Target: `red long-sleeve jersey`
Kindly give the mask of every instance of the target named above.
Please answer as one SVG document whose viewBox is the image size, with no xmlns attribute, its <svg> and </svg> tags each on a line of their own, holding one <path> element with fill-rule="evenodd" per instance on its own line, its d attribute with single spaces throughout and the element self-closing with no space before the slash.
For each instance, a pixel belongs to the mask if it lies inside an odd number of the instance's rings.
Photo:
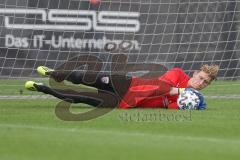
<svg viewBox="0 0 240 160">
<path fill-rule="evenodd" d="M 182 69 L 178 68 L 173 68 L 160 77 L 158 77 L 150 79 L 144 79 L 140 77 L 132 77 L 131 85 L 119 104 L 119 108 L 131 108 L 135 107 L 148 108 L 165 108 L 178 109 L 177 102 L 178 95 L 170 96 L 169 93 L 171 87 L 184 88 L 186 88 L 189 80 L 190 78 Z"/>
</svg>

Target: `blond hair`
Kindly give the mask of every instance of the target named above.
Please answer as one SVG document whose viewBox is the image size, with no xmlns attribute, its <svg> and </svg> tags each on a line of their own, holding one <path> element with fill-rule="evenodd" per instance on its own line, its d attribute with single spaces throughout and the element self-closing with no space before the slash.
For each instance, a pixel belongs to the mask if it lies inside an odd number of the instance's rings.
<svg viewBox="0 0 240 160">
<path fill-rule="evenodd" d="M 217 74 L 219 70 L 219 65 L 211 65 L 205 64 L 200 67 L 200 71 L 202 71 L 208 74 L 211 79 L 211 80 L 215 80 L 217 78 Z"/>
</svg>

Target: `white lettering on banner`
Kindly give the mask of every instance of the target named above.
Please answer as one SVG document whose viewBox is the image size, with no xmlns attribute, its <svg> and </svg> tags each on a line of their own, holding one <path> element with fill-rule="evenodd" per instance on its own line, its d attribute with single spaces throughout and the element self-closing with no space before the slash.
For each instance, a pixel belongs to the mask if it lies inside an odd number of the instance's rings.
<svg viewBox="0 0 240 160">
<path fill-rule="evenodd" d="M 6 35 L 5 38 L 5 46 L 8 47 L 18 47 L 27 48 L 29 45 L 27 38 L 28 37 L 15 37 L 12 35 Z"/>
<path fill-rule="evenodd" d="M 104 49 L 107 43 L 112 43 L 116 44 L 117 49 L 121 47 L 122 46 L 120 46 L 123 41 L 124 40 L 112 40 L 108 39 L 104 36 L 103 38 L 99 39 L 82 39 L 73 37 L 65 38 L 62 36 L 58 36 L 52 35 L 51 39 L 46 39 L 46 35 L 34 35 L 32 39 L 30 39 L 27 37 L 16 37 L 12 35 L 9 34 L 5 35 L 5 46 L 8 47 L 27 48 L 31 47 L 36 48 L 41 48 L 47 45 L 53 48 L 62 48 L 83 49 Z M 133 40 L 128 43 L 132 45 L 127 49 L 129 50 L 140 50 L 138 42 L 139 41 Z"/>
<path fill-rule="evenodd" d="M 117 32 L 138 32 L 140 28 L 140 23 L 138 19 L 141 13 L 137 12 L 133 12 L 113 11 L 105 11 L 83 10 L 74 10 L 52 9 L 47 10 L 43 9 L 19 9 L 1 8 L 0 13 L 5 14 L 18 15 L 18 14 L 26 16 L 29 15 L 41 15 L 41 19 L 44 24 L 22 24 L 10 23 L 10 16 L 5 16 L 5 27 L 11 29 L 21 29 L 44 30 L 61 30 L 66 31 L 64 30 L 80 31 L 80 30 L 84 31 L 88 31 L 92 29 L 96 31 Z M 56 24 L 47 24 L 47 21 L 55 23 Z M 59 23 L 70 23 L 68 24 L 57 24 Z"/>
</svg>

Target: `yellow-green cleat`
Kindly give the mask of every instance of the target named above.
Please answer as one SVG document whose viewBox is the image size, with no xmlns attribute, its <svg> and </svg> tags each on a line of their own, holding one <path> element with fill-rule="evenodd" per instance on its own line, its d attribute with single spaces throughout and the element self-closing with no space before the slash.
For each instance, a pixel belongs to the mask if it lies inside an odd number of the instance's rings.
<svg viewBox="0 0 240 160">
<path fill-rule="evenodd" d="M 37 69 L 38 74 L 42 76 L 46 77 L 50 75 L 50 72 L 54 71 L 54 70 L 45 66 L 39 66 Z"/>
<path fill-rule="evenodd" d="M 39 85 L 43 85 L 43 83 L 37 83 L 33 81 L 27 81 L 25 84 L 25 88 L 32 91 L 37 91 L 37 88 L 35 88 Z"/>
</svg>

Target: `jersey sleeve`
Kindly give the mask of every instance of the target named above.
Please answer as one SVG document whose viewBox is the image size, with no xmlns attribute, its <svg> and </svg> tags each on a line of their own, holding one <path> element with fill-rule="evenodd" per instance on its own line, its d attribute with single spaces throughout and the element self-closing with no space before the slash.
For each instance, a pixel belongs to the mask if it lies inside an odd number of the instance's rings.
<svg viewBox="0 0 240 160">
<path fill-rule="evenodd" d="M 185 73 L 182 69 L 178 68 L 174 68 L 170 70 L 160 77 L 159 79 L 168 83 L 175 87 L 179 84 L 180 81 L 181 83 L 181 79 L 184 79 L 186 74 Z"/>
<path fill-rule="evenodd" d="M 179 108 L 177 102 L 173 102 L 173 103 L 168 104 L 167 108 L 170 109 L 178 109 Z"/>
<path fill-rule="evenodd" d="M 189 77 L 182 69 L 178 68 L 174 68 L 172 69 L 167 72 L 162 76 L 161 75 L 160 80 L 165 81 L 165 82 L 170 84 L 171 85 L 173 86 L 171 87 L 183 87 L 183 88 L 187 87 L 187 83 L 189 79 Z M 168 96 L 169 104 L 167 105 L 168 109 L 178 109 L 177 101 L 178 95 L 174 96 Z"/>
</svg>

